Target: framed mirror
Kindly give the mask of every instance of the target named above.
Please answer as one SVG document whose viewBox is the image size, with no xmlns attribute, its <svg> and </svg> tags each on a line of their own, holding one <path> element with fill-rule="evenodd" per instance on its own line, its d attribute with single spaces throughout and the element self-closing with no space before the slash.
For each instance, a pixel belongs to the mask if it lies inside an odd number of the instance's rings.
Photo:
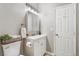
<svg viewBox="0 0 79 59">
<path fill-rule="evenodd" d="M 39 35 L 40 33 L 40 21 L 39 16 L 29 11 L 26 13 L 26 19 L 25 17 L 26 23 L 27 35 L 31 36 L 34 35 Z"/>
</svg>

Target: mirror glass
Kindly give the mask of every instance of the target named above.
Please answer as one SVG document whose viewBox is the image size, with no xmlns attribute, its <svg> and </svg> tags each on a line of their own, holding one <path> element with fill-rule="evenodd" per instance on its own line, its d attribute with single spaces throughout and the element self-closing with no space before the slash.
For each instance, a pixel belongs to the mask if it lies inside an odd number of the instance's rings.
<svg viewBox="0 0 79 59">
<path fill-rule="evenodd" d="M 40 34 L 40 21 L 39 16 L 34 14 L 31 12 L 27 12 L 26 14 L 27 18 L 26 16 L 26 22 L 27 34 L 31 36 L 32 35 L 36 35 Z"/>
</svg>

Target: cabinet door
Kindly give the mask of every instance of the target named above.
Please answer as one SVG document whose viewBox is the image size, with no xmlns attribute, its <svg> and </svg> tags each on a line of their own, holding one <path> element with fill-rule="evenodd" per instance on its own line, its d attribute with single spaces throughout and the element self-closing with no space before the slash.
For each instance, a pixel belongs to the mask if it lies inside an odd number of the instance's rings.
<svg viewBox="0 0 79 59">
<path fill-rule="evenodd" d="M 39 56 L 39 47 L 38 43 L 40 43 L 38 41 L 34 41 L 34 56 Z"/>
<path fill-rule="evenodd" d="M 41 55 L 40 52 L 41 48 L 40 50 L 39 41 L 37 40 L 35 41 L 34 42 L 34 56 L 40 56 Z"/>
<path fill-rule="evenodd" d="M 43 44 L 42 48 L 43 56 L 46 51 L 46 37 L 43 37 L 42 40 Z"/>
<path fill-rule="evenodd" d="M 15 56 L 19 55 L 20 51 L 20 45 L 21 41 L 12 43 L 4 45 L 3 44 L 4 54 L 6 56 Z"/>
<path fill-rule="evenodd" d="M 40 39 L 39 40 L 40 52 L 41 56 L 43 56 L 46 51 L 46 42 L 45 37 L 43 37 Z"/>
</svg>

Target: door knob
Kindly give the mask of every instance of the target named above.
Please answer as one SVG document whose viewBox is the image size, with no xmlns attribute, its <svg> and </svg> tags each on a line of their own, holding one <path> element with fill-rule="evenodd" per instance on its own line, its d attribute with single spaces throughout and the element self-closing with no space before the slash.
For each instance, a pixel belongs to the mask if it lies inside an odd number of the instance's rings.
<svg viewBox="0 0 79 59">
<path fill-rule="evenodd" d="M 56 36 L 59 36 L 57 33 Z"/>
<path fill-rule="evenodd" d="M 57 34 L 56 35 L 59 39 L 59 34 Z"/>
</svg>

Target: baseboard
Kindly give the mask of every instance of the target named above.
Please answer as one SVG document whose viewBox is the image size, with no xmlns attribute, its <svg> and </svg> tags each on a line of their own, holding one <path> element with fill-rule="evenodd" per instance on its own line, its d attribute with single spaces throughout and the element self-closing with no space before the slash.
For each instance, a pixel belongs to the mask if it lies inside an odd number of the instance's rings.
<svg viewBox="0 0 79 59">
<path fill-rule="evenodd" d="M 55 56 L 55 54 L 48 51 L 46 51 L 46 55 L 47 54 L 51 56 Z"/>
<path fill-rule="evenodd" d="M 18 55 L 21 56 L 25 56 L 23 55 Z"/>
</svg>

